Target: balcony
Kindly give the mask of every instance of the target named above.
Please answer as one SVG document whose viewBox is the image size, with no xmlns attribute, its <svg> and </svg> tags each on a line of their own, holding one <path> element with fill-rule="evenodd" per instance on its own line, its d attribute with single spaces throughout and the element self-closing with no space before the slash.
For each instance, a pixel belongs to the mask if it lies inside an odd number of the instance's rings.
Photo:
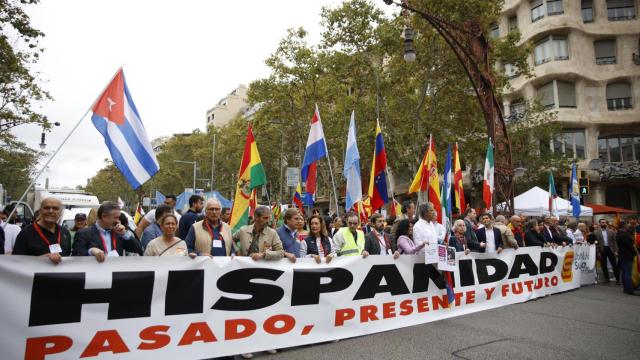
<svg viewBox="0 0 640 360">
<path fill-rule="evenodd" d="M 633 108 L 632 107 L 632 98 L 630 97 L 627 97 L 623 98 L 619 98 L 607 99 L 607 109 L 611 111 L 624 110 Z"/>
<path fill-rule="evenodd" d="M 615 7 L 607 9 L 608 17 L 608 21 L 619 21 L 632 20 L 636 18 L 635 10 L 635 6 L 628 6 L 624 7 Z"/>
<path fill-rule="evenodd" d="M 604 57 L 596 57 L 595 61 L 597 65 L 603 65 L 616 64 L 616 56 L 606 56 Z"/>
</svg>

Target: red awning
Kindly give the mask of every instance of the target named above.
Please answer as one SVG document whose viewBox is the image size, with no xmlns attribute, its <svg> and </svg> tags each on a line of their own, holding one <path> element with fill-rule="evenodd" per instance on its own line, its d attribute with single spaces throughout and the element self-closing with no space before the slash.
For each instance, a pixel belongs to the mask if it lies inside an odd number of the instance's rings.
<svg viewBox="0 0 640 360">
<path fill-rule="evenodd" d="M 636 211 L 630 210 L 622 208 L 608 206 L 604 205 L 596 204 L 585 204 L 585 206 L 587 206 L 593 209 L 593 213 L 594 215 L 599 214 L 635 214 L 638 212 Z"/>
</svg>

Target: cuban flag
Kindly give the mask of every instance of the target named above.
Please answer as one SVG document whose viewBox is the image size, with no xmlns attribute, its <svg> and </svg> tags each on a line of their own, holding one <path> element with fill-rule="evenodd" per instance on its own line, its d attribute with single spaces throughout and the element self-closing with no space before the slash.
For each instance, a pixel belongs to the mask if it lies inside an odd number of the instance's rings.
<svg viewBox="0 0 640 360">
<path fill-rule="evenodd" d="M 304 197 L 304 201 L 307 206 L 313 207 L 317 185 L 317 164 L 319 160 L 327 156 L 327 148 L 320 116 L 317 104 L 311 121 L 309 134 L 301 170 L 301 180 L 305 185 L 306 196 Z"/>
<path fill-rule="evenodd" d="M 137 189 L 159 171 L 159 165 L 151 146 L 146 131 L 127 87 L 122 69 L 120 69 L 112 81 L 98 99 L 92 109 L 93 114 L 91 118 L 96 129 L 101 133 L 110 152 L 113 161 L 133 189 Z"/>
</svg>

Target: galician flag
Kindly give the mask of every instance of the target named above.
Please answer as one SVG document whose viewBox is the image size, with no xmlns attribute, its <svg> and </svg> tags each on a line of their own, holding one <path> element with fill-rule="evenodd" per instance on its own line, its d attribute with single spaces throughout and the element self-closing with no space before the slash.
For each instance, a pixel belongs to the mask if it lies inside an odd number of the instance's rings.
<svg viewBox="0 0 640 360">
<path fill-rule="evenodd" d="M 377 121 L 376 129 L 375 146 L 372 163 L 368 193 L 369 198 L 372 211 L 376 211 L 388 202 L 388 197 L 386 175 L 387 159 L 386 152 L 379 122 Z"/>
<path fill-rule="evenodd" d="M 558 216 L 558 212 L 557 207 L 556 200 L 558 196 L 556 190 L 554 179 L 553 175 L 551 170 L 550 169 L 548 178 L 549 182 L 549 213 L 553 216 Z"/>
<path fill-rule="evenodd" d="M 454 153 L 453 157 L 454 165 L 454 179 L 453 186 L 455 194 L 455 203 L 456 207 L 461 214 L 466 210 L 466 206 L 464 194 L 463 181 L 463 176 L 460 163 L 459 156 L 458 147 L 457 142 L 454 146 Z"/>
<path fill-rule="evenodd" d="M 360 158 L 357 146 L 355 120 L 355 112 L 352 111 L 348 133 L 348 137 L 345 155 L 343 174 L 347 181 L 346 190 L 346 198 L 345 205 L 346 211 L 350 211 L 356 203 L 362 200 L 362 188 L 359 162 Z"/>
<path fill-rule="evenodd" d="M 487 149 L 484 168 L 483 196 L 483 200 L 485 204 L 486 210 L 489 213 L 493 213 L 493 204 L 494 182 L 494 174 L 495 170 L 494 165 L 494 152 L 492 143 L 490 138 L 489 143 Z"/>
<path fill-rule="evenodd" d="M 572 170 L 570 182 L 569 187 L 570 200 L 572 207 L 572 214 L 576 219 L 580 217 L 581 211 L 580 197 L 579 186 L 579 182 L 577 176 L 577 170 L 575 162 L 572 166 Z"/>
<path fill-rule="evenodd" d="M 317 105 L 310 125 L 310 130 L 303 161 L 301 169 L 301 181 L 305 184 L 306 196 L 304 197 L 304 201 L 307 206 L 313 207 L 317 184 L 317 162 L 321 159 L 327 156 L 327 147 L 324 136 L 323 129 L 319 112 Z"/>
<path fill-rule="evenodd" d="M 127 86 L 122 68 L 120 69 L 106 89 L 100 96 L 92 108 L 93 115 L 91 119 L 95 127 L 102 135 L 111 155 L 113 162 L 133 189 L 137 189 L 159 171 L 159 164 L 152 149 L 145 129 Z"/>
<path fill-rule="evenodd" d="M 230 226 L 233 232 L 237 231 L 241 226 L 247 225 L 252 206 L 255 206 L 255 200 L 252 200 L 252 196 L 255 196 L 255 189 L 267 183 L 266 175 L 261 161 L 253 134 L 251 125 L 250 123 L 247 132 L 246 141 L 239 173 L 235 196 L 230 221 Z"/>
</svg>

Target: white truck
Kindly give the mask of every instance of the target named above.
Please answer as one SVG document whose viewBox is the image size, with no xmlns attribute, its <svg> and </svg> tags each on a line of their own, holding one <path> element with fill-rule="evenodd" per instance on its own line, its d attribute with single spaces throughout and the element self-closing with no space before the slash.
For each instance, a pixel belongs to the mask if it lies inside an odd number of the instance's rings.
<svg viewBox="0 0 640 360">
<path fill-rule="evenodd" d="M 69 220 L 71 220 L 71 227 L 73 224 L 73 217 L 78 213 L 83 213 L 88 214 L 91 209 L 99 207 L 100 203 L 97 196 L 85 191 L 72 189 L 48 189 L 36 188 L 35 190 L 28 193 L 26 197 L 25 201 L 18 203 L 17 201 L 11 202 L 17 207 L 16 212 L 18 222 L 32 222 L 35 211 L 39 210 L 41 201 L 48 197 L 53 197 L 59 199 L 65 207 L 59 223 L 69 225 Z"/>
</svg>

